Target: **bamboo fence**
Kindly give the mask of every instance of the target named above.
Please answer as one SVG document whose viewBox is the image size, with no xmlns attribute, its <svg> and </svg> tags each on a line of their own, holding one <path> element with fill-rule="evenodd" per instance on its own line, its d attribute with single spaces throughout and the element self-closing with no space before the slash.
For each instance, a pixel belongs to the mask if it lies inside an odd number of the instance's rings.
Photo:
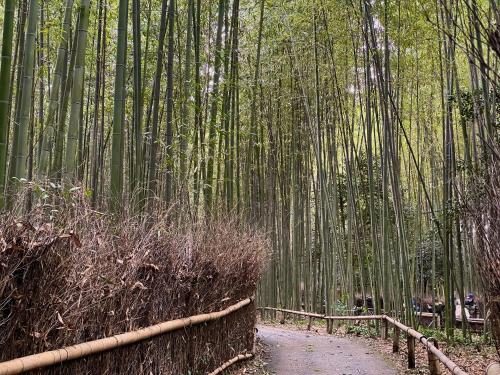
<svg viewBox="0 0 500 375">
<path fill-rule="evenodd" d="M 221 311 L 193 316 L 174 320 L 161 323 L 134 331 L 79 344 L 64 348 L 18 358 L 0 363 L 0 375 L 11 375 L 51 366 L 132 344 L 187 327 L 220 319 L 250 304 L 254 298 L 247 298 Z M 382 324 L 382 338 L 387 340 L 389 324 L 393 326 L 393 351 L 398 352 L 401 331 L 406 333 L 408 350 L 408 368 L 415 368 L 415 344 L 418 339 L 427 349 L 428 355 L 429 369 L 432 375 L 440 374 L 438 363 L 442 363 L 454 375 L 468 375 L 462 369 L 439 350 L 437 341 L 427 337 L 415 330 L 386 315 L 348 316 L 333 316 L 283 309 L 267 307 L 260 307 L 261 312 L 266 310 L 307 317 L 309 318 L 308 329 L 311 329 L 313 319 L 323 319 L 327 321 L 327 329 L 330 334 L 335 321 L 379 320 Z M 215 375 L 221 373 L 234 363 L 253 357 L 253 347 L 252 352 L 240 354 L 226 362 L 208 375 Z M 491 364 L 486 371 L 488 375 L 500 375 L 500 364 Z"/>
<path fill-rule="evenodd" d="M 241 301 L 221 311 L 193 316 L 164 322 L 134 331 L 124 333 L 100 339 L 82 343 L 60 349 L 40 353 L 14 359 L 0 363 L 0 375 L 6 375 L 17 374 L 33 370 L 60 364 L 67 361 L 79 359 L 91 355 L 107 351 L 146 340 L 161 335 L 181 329 L 186 327 L 198 325 L 203 323 L 220 319 L 248 305 L 253 301 L 253 297 Z M 243 358 L 233 359 L 221 366 L 225 368 Z M 242 354 L 247 358 L 247 354 Z"/>
</svg>

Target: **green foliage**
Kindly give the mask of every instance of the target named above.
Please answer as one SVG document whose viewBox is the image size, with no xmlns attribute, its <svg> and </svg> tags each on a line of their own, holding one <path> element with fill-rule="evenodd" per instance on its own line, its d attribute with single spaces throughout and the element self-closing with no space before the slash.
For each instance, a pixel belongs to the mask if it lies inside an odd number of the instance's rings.
<svg viewBox="0 0 500 375">
<path fill-rule="evenodd" d="M 349 334 L 353 334 L 358 336 L 362 336 L 371 337 L 374 333 L 373 329 L 371 327 L 364 324 L 360 324 L 362 325 L 348 325 L 346 328 L 346 333 Z"/>
</svg>

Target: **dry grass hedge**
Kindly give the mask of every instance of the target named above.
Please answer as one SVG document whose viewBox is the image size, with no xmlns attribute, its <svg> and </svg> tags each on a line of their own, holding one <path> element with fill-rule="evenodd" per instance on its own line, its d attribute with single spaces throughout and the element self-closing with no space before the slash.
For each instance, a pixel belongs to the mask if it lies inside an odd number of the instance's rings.
<svg viewBox="0 0 500 375">
<path fill-rule="evenodd" d="M 126 218 L 118 222 L 107 215 L 91 209 L 78 189 L 57 201 L 57 205 L 40 205 L 27 215 L 17 218 L 4 214 L 0 219 L 0 361 L 133 330 L 176 318 L 220 310 L 254 294 L 266 258 L 267 242 L 261 234 L 227 219 L 195 224 L 185 220 L 172 220 L 168 212 L 156 215 L 152 226 L 137 218 Z M 253 340 L 254 306 L 250 306 L 220 321 L 166 335 L 135 345 L 51 369 L 50 373 L 137 374 L 201 374 L 242 352 L 250 350 Z"/>
</svg>

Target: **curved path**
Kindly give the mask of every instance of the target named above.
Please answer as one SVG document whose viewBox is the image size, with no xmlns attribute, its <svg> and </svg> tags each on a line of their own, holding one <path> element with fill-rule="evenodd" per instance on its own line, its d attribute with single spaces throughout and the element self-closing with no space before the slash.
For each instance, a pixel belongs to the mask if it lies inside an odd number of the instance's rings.
<svg viewBox="0 0 500 375">
<path fill-rule="evenodd" d="M 362 342 L 353 338 L 344 338 L 328 335 L 321 335 L 309 332 L 288 330 L 261 325 L 258 328 L 258 336 L 267 348 L 267 371 L 273 374 L 284 375 L 332 374 L 347 375 L 370 374 L 385 375 L 393 375 L 398 372 L 380 356 Z"/>
</svg>

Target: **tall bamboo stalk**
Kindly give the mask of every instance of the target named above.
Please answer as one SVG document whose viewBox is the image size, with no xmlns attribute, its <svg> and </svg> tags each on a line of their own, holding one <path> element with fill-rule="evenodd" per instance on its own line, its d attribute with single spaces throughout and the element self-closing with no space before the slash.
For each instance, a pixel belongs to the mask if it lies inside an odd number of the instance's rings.
<svg viewBox="0 0 500 375">
<path fill-rule="evenodd" d="M 116 212 L 120 207 L 120 202 L 122 197 L 123 185 L 123 159 L 125 112 L 126 93 L 125 89 L 126 83 L 125 79 L 126 69 L 127 37 L 128 0 L 120 0 L 119 7 L 118 26 L 117 30 L 118 32 L 115 77 L 115 87 L 112 140 L 111 165 L 111 182 L 110 189 L 111 193 L 110 200 L 111 209 Z"/>
<path fill-rule="evenodd" d="M 2 47 L 0 65 L 0 210 L 5 206 L 5 183 L 7 172 L 7 152 L 8 146 L 7 142 L 9 130 L 9 125 L 10 121 L 9 116 L 9 101 L 11 93 L 10 77 L 11 71 L 12 56 L 13 36 L 15 8 L 16 0 L 6 0 L 4 7 L 4 20 L 2 38 Z"/>
<path fill-rule="evenodd" d="M 21 90 L 21 99 L 19 111 L 19 132 L 18 139 L 14 139 L 15 143 L 17 140 L 17 152 L 15 156 L 15 172 L 13 176 L 18 179 L 27 179 L 27 173 L 28 139 L 28 132 L 31 116 L 31 108 L 33 100 L 33 76 L 35 57 L 34 59 L 35 43 L 37 26 L 39 19 L 39 4 L 37 0 L 31 0 L 29 6 L 28 23 L 26 33 L 23 56 L 23 68 Z"/>
</svg>

